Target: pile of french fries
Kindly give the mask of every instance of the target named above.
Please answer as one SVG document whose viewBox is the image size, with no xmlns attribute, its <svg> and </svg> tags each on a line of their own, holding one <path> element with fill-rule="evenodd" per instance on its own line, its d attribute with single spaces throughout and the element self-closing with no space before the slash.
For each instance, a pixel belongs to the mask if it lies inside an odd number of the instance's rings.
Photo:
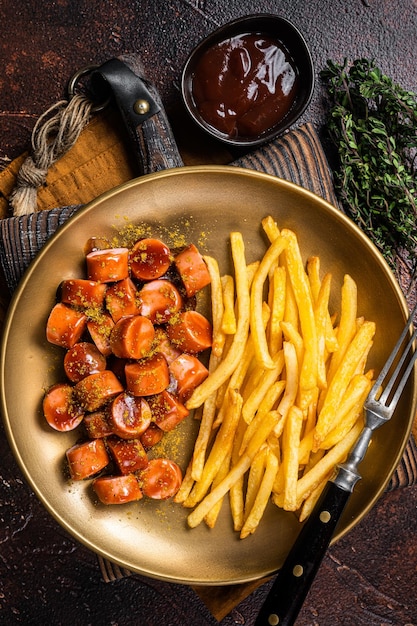
<svg viewBox="0 0 417 626">
<path fill-rule="evenodd" d="M 255 531 L 270 500 L 286 511 L 296 511 L 301 521 L 308 517 L 324 486 L 335 470 L 335 466 L 346 458 L 363 425 L 363 404 L 372 384 L 373 372 L 366 370 L 367 357 L 375 335 L 375 323 L 357 315 L 357 283 L 347 274 L 338 290 L 340 310 L 336 315 L 329 311 L 332 276 L 328 273 L 321 278 L 320 257 L 311 257 L 304 265 L 295 232 L 285 228 L 281 230 L 269 215 L 261 223 L 269 244 L 261 261 L 247 265 L 242 233 L 232 231 L 230 238 L 234 276 L 221 276 L 215 258 L 205 257 L 211 275 L 213 338 L 208 377 L 193 393 L 187 404 L 201 421 L 191 460 L 175 500 L 192 509 L 187 519 L 189 526 L 194 527 L 204 520 L 209 527 L 214 527 L 224 499 L 228 495 L 234 528 L 243 539 Z"/>
</svg>

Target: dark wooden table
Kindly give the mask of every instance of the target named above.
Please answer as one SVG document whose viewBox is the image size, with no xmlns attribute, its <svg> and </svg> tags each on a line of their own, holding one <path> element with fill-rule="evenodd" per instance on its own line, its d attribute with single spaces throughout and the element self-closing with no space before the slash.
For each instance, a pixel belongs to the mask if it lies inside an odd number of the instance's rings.
<svg viewBox="0 0 417 626">
<path fill-rule="evenodd" d="M 1 0 L 0 9 L 1 36 L 0 53 L 0 170 L 29 146 L 31 130 L 40 113 L 63 96 L 67 80 L 76 70 L 89 64 L 99 64 L 116 55 L 132 51 L 140 53 L 148 73 L 162 97 L 186 163 L 194 163 L 227 160 L 227 155 L 211 142 L 196 141 L 182 112 L 178 89 L 180 69 L 190 49 L 211 30 L 230 19 L 252 12 L 273 11 L 297 23 L 310 45 L 318 72 L 329 57 L 339 62 L 344 58 L 373 57 L 384 71 L 407 88 L 417 91 L 417 5 L 415 0 L 317 0 L 288 2 L 261 0 L 230 0 L 226 4 L 217 0 L 116 0 L 112 2 L 58 0 L 51 2 Z M 101 625 L 214 625 L 219 620 L 225 626 L 253 624 L 257 608 L 269 585 L 258 588 L 238 605 L 240 589 L 201 589 L 200 598 L 190 589 L 133 576 L 113 583 L 104 583 L 95 556 L 68 536 L 46 512 L 26 484 L 0 430 L 0 624 Z M 387 493 L 357 527 L 330 549 L 298 620 L 297 626 L 417 626 L 417 486 Z M 323 91 L 319 82 L 312 103 L 301 121 L 312 121 L 320 132 L 324 117 Z"/>
</svg>

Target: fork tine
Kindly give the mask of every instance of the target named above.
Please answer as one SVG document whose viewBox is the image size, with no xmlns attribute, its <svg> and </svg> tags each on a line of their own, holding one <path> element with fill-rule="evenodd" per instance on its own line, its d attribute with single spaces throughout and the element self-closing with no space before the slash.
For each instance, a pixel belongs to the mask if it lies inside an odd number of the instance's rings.
<svg viewBox="0 0 417 626">
<path fill-rule="evenodd" d="M 398 383 L 397 380 L 414 342 L 417 337 L 417 330 L 415 330 L 412 335 L 401 355 L 401 357 L 394 371 L 386 385 L 384 390 L 379 399 L 380 402 L 385 404 L 395 385 L 397 386 L 394 396 L 395 398 L 398 394 L 398 389 L 400 389 L 400 394 L 411 372 L 411 370 L 417 357 L 417 351 L 412 355 L 407 367 Z M 391 402 L 392 404 L 394 397 Z"/>
<path fill-rule="evenodd" d="M 417 303 L 410 314 L 401 334 L 390 355 L 385 363 L 370 392 L 369 397 L 375 397 L 378 393 L 393 363 L 399 352 L 413 322 L 414 316 L 417 310 Z M 403 351 L 400 361 L 395 371 L 388 384 L 392 386 L 398 375 L 399 370 L 402 366 L 410 348 L 417 336 L 417 330 L 415 330 L 407 345 L 406 350 Z M 414 354 L 409 372 L 407 367 L 407 379 L 411 371 L 411 368 L 417 358 Z M 404 387 L 406 381 L 404 381 L 402 387 Z"/>
<path fill-rule="evenodd" d="M 415 363 L 417 359 L 417 351 L 415 351 L 412 356 L 404 373 L 396 388 L 395 392 L 392 397 L 390 402 L 389 407 L 394 409 L 398 401 L 407 382 Z"/>
</svg>

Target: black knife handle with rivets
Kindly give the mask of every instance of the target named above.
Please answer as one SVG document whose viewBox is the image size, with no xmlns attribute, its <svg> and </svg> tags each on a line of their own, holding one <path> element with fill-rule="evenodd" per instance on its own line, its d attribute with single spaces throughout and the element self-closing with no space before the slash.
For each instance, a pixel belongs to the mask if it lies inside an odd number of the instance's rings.
<svg viewBox="0 0 417 626">
<path fill-rule="evenodd" d="M 293 626 L 301 608 L 332 538 L 335 528 L 352 491 L 343 489 L 333 482 L 329 481 L 314 509 L 302 529 L 276 578 L 255 622 L 255 626 Z"/>
</svg>

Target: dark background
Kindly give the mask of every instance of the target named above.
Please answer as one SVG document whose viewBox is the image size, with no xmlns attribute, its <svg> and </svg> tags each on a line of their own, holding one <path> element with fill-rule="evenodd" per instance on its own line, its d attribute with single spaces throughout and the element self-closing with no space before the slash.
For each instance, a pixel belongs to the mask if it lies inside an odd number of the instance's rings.
<svg viewBox="0 0 417 626">
<path fill-rule="evenodd" d="M 274 12 L 290 19 L 302 30 L 312 51 L 317 73 L 323 68 L 328 58 L 341 62 L 344 58 L 373 57 L 382 70 L 404 86 L 417 92 L 417 2 L 413 0 L 294 0 L 290 1 L 244 0 L 155 0 L 133 1 L 62 0 L 50 1 L 0 0 L 0 170 L 29 146 L 31 130 L 40 113 L 65 95 L 66 84 L 73 72 L 89 64 L 98 64 L 124 52 L 139 52 L 148 75 L 159 91 L 181 146 L 185 146 L 188 161 L 203 160 L 213 147 L 194 142 L 182 111 L 179 94 L 179 72 L 191 48 L 213 29 L 233 18 L 253 12 Z M 45 511 L 25 483 L 0 430 L 0 624 L 127 625 L 216 625 L 216 621 L 191 590 L 133 576 L 114 583 L 103 583 L 95 556 L 70 538 Z M 300 626 L 409 626 L 417 624 L 417 486 L 386 494 L 364 521 L 329 551 L 296 625 Z M 221 623 L 225 626 L 253 624 L 256 608 L 267 590 L 264 586 L 230 613 Z M 313 121 L 320 133 L 326 116 L 323 88 L 318 80 L 313 101 L 301 121 Z"/>
</svg>

